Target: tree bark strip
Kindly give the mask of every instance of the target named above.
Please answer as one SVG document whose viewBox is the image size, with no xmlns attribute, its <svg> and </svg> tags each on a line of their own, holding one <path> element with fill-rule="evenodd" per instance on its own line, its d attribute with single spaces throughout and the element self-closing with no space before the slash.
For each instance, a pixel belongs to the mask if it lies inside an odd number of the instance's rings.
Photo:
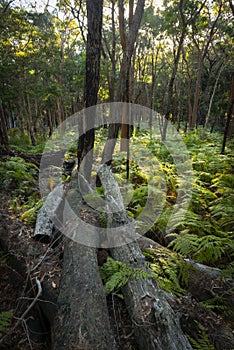
<svg viewBox="0 0 234 350">
<path fill-rule="evenodd" d="M 165 349 L 170 350 L 192 350 L 191 346 L 181 329 L 178 318 L 163 295 L 159 288 L 155 286 L 151 278 L 146 279 L 130 280 L 122 289 L 127 308 L 132 321 L 136 340 L 140 349 L 159 350 Z M 139 247 L 137 241 L 111 249 L 111 255 L 114 259 L 122 262 L 128 266 L 141 269 L 151 274 Z M 102 165 L 99 170 L 98 174 L 104 188 L 104 193 L 106 198 L 112 205 L 113 199 L 120 209 L 118 216 L 122 215 L 122 223 L 127 224 L 126 214 L 122 210 L 124 207 L 120 191 L 116 182 L 115 188 L 113 188 L 113 176 L 110 170 L 106 165 Z M 114 219 L 109 225 L 115 225 Z M 123 229 L 123 233 L 127 234 Z"/>
<path fill-rule="evenodd" d="M 88 31 L 86 47 L 86 66 L 85 89 L 85 97 L 84 95 L 85 108 L 91 107 L 96 105 L 99 86 L 100 74 L 100 66 L 101 44 L 102 17 L 103 1 L 101 0 L 86 0 L 88 24 Z M 85 127 L 79 127 L 79 135 L 80 133 L 78 144 L 78 167 L 82 166 L 81 172 L 89 181 L 91 174 L 94 142 L 95 136 L 94 128 L 95 116 L 95 108 L 92 115 L 90 113 L 85 119 Z"/>
<path fill-rule="evenodd" d="M 110 326 L 105 293 L 99 271 L 97 259 L 97 252 L 95 247 L 88 247 L 80 244 L 66 237 L 64 247 L 63 269 L 58 300 L 58 311 L 53 329 L 52 350 L 75 350 L 79 349 L 96 350 L 100 349 L 105 350 L 116 349 L 115 341 Z M 68 200 L 70 195 L 74 201 L 74 209 L 79 216 L 79 210 L 82 202 L 82 198 L 77 188 L 71 188 L 68 197 Z M 78 225 L 76 235 L 86 234 L 83 232 L 79 232 L 79 227 Z M 72 182 L 77 187 L 77 181 Z"/>
</svg>

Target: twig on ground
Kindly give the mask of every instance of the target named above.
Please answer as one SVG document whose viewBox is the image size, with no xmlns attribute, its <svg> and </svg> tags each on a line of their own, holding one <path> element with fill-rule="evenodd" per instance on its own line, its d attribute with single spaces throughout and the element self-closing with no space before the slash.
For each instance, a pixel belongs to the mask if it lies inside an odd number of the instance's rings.
<svg viewBox="0 0 234 350">
<path fill-rule="evenodd" d="M 20 324 L 22 321 L 23 323 L 25 322 L 25 318 L 26 316 L 36 303 L 37 302 L 39 298 L 42 293 L 42 288 L 40 280 L 37 278 L 36 277 L 36 282 L 38 289 L 37 295 L 36 296 L 20 318 L 16 318 L 17 320 L 17 321 L 14 327 L 4 336 L 3 337 L 0 341 L 0 345 L 2 344 L 7 337 L 9 337 Z"/>
</svg>

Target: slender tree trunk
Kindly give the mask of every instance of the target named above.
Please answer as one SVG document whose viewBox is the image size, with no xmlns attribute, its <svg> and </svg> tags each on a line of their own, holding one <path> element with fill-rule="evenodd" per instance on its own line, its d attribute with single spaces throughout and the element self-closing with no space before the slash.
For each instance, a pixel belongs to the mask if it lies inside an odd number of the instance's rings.
<svg viewBox="0 0 234 350">
<path fill-rule="evenodd" d="M 149 96 L 150 102 L 150 108 L 151 110 L 149 124 L 150 134 L 152 137 L 152 125 L 153 119 L 152 121 L 153 116 L 154 102 L 154 92 L 156 80 L 156 64 L 158 59 L 159 49 L 158 47 L 156 53 L 156 54 L 154 58 L 154 52 L 152 53 L 151 64 L 152 65 L 151 72 L 152 81 L 150 89 L 150 98 Z"/>
<path fill-rule="evenodd" d="M 1 120 L 0 129 L 1 142 L 3 145 L 6 151 L 8 152 L 10 148 L 9 140 L 8 136 L 6 123 L 5 118 L 4 111 L 2 103 L 2 99 L 0 97 L 0 116 Z"/>
<path fill-rule="evenodd" d="M 213 90 L 210 100 L 208 109 L 205 122 L 204 128 L 206 129 L 210 118 L 211 108 L 212 108 L 213 100 L 215 95 L 219 80 L 221 74 L 224 68 L 224 62 L 222 62 L 218 70 L 218 73 Z"/>
<path fill-rule="evenodd" d="M 177 54 L 176 55 L 173 69 L 171 77 L 169 82 L 168 89 L 167 101 L 166 108 L 165 119 L 163 127 L 162 138 L 163 142 L 166 138 L 166 135 L 169 117 L 170 117 L 170 113 L 172 112 L 172 103 L 173 91 L 174 83 L 178 68 L 179 62 L 180 57 L 182 49 L 186 31 L 186 27 L 184 27 L 182 31 L 179 43 L 177 50 Z"/>
<path fill-rule="evenodd" d="M 172 100 L 174 83 L 176 76 L 178 68 L 180 58 L 186 32 L 188 23 L 185 19 L 184 12 L 183 13 L 184 0 L 180 0 L 179 7 L 180 16 L 182 27 L 182 29 L 177 51 L 174 62 L 174 65 L 171 76 L 168 86 L 167 100 L 166 107 L 165 119 L 163 127 L 162 136 L 162 141 L 165 141 L 168 123 L 169 118 L 172 111 Z"/>
<path fill-rule="evenodd" d="M 88 24 L 88 33 L 86 45 L 86 66 L 85 89 L 84 99 L 86 108 L 96 105 L 99 86 L 100 74 L 100 65 L 101 43 L 102 17 L 103 0 L 86 0 Z M 88 181 L 90 180 L 93 158 L 93 150 L 95 134 L 94 128 L 95 118 L 95 110 L 84 119 L 84 126 L 80 127 L 79 133 L 80 133 L 78 144 L 78 166 L 81 173 L 85 176 Z"/>
<path fill-rule="evenodd" d="M 225 152 L 226 143 L 228 136 L 229 128 L 232 117 L 233 119 L 234 99 L 234 72 L 232 75 L 232 80 L 230 96 L 230 103 L 229 103 L 227 119 L 224 133 L 222 147 L 221 153 L 224 154 Z"/>
<path fill-rule="evenodd" d="M 23 95 L 23 100 L 24 104 L 25 112 L 27 119 L 27 130 L 29 134 L 31 141 L 32 145 L 35 146 L 36 144 L 36 139 L 34 134 L 33 127 L 32 115 L 29 96 L 27 93 L 26 97 L 24 96 Z"/>
<path fill-rule="evenodd" d="M 216 27 L 219 19 L 222 12 L 223 2 L 221 1 L 219 5 L 218 12 L 218 13 L 213 23 L 208 36 L 207 42 L 204 43 L 202 48 L 199 47 L 199 43 L 195 38 L 195 34 L 193 37 L 193 41 L 198 51 L 198 66 L 196 80 L 196 84 L 194 96 L 193 111 L 191 122 L 189 126 L 190 129 L 192 129 L 196 126 L 198 112 L 199 96 L 201 80 L 203 66 L 204 60 L 206 56 L 211 43 L 217 28 Z"/>
<path fill-rule="evenodd" d="M 123 51 L 123 57 L 121 63 L 119 81 L 117 95 L 117 100 L 120 101 L 125 102 L 129 101 L 129 80 L 132 58 L 134 52 L 134 48 L 140 26 L 141 21 L 144 10 L 145 0 L 138 0 L 135 11 L 132 17 L 132 11 L 133 2 L 131 2 L 130 7 L 131 8 L 130 15 L 130 26 L 129 31 L 127 37 L 124 27 L 124 7 L 123 0 L 119 0 L 119 20 L 120 38 Z M 121 124 L 117 123 L 109 125 L 108 140 L 104 148 L 102 159 L 102 163 L 110 164 L 111 162 L 116 142 Z M 129 133 L 129 130 L 123 132 L 125 133 Z M 129 128 L 124 127 L 125 129 Z"/>
<path fill-rule="evenodd" d="M 200 87 L 201 79 L 203 64 L 203 60 L 201 57 L 199 60 L 199 65 L 197 71 L 196 83 L 194 96 L 194 100 L 192 113 L 192 117 L 190 121 L 189 128 L 191 130 L 195 127 L 197 120 L 198 107 L 199 97 Z"/>
</svg>

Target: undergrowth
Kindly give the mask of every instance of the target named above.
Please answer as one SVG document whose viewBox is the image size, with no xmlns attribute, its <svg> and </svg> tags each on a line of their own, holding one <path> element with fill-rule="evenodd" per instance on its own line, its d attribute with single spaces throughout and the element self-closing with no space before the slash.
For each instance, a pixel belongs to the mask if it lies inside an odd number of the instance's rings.
<svg viewBox="0 0 234 350">
<path fill-rule="evenodd" d="M 161 289 L 162 289 L 177 296 L 180 296 L 186 293 L 184 289 L 181 286 L 181 284 L 187 285 L 188 281 L 188 270 L 185 265 L 182 258 L 180 258 L 177 254 L 168 250 L 166 252 L 164 247 L 157 247 L 157 251 L 149 249 L 145 250 L 143 253 L 153 274 L 157 281 Z"/>
<path fill-rule="evenodd" d="M 0 312 L 0 338 L 2 337 L 7 330 L 8 328 L 11 324 L 12 319 L 14 310 L 12 309 L 9 310 Z"/>
<path fill-rule="evenodd" d="M 105 284 L 104 283 L 104 288 L 107 295 L 114 292 L 115 291 L 117 291 L 127 284 L 130 280 L 147 278 L 152 277 L 150 274 L 140 268 L 133 268 L 128 266 L 121 262 L 108 257 L 107 261 L 103 265 L 100 269 L 101 278 L 102 278 Z"/>
<path fill-rule="evenodd" d="M 153 188 L 157 190 L 158 198 L 155 191 L 154 197 L 161 207 L 161 214 L 156 217 L 157 210 L 147 211 L 142 222 L 143 227 L 146 219 L 153 224 L 149 232 L 150 236 L 162 243 L 161 239 L 167 235 L 166 228 L 169 220 L 174 227 L 166 238 L 171 241 L 170 246 L 176 251 L 198 262 L 221 268 L 229 277 L 233 277 L 234 235 L 234 165 L 233 150 L 228 147 L 225 155 L 220 153 L 222 138 L 219 134 L 210 134 L 203 131 L 198 131 L 184 135 L 183 139 L 192 158 L 193 170 L 192 196 L 186 215 L 179 209 L 172 213 L 178 194 L 178 176 L 177 171 L 169 152 L 160 140 L 151 138 L 150 142 L 146 131 L 138 134 L 138 143 L 142 143 L 143 147 L 149 149 L 152 157 L 149 161 L 145 160 L 146 165 L 137 166 L 130 164 L 131 179 L 138 179 L 134 183 L 131 198 L 126 206 L 128 214 L 134 218 L 138 218 L 142 213 L 149 196 L 149 182 L 152 181 L 147 172 L 147 167 L 157 167 L 157 173 L 153 182 Z M 125 171 L 122 153 L 115 158 L 113 167 L 121 173 Z M 139 151 L 139 159 L 143 151 L 139 145 L 133 150 L 137 156 Z M 181 180 L 186 186 L 186 172 Z M 164 202 L 160 201 L 160 195 L 165 194 Z M 165 186 L 162 183 L 161 177 L 165 177 Z M 141 226 L 141 221 L 137 220 L 138 225 Z"/>
<path fill-rule="evenodd" d="M 210 341 L 203 326 L 199 323 L 198 322 L 199 333 L 197 337 L 197 339 L 191 338 L 193 337 L 188 336 L 188 338 L 194 350 L 216 350 L 214 346 Z"/>
<path fill-rule="evenodd" d="M 26 162 L 23 158 L 19 157 L 10 157 L 4 161 L 0 161 L 0 189 L 5 191 L 11 194 L 11 198 L 10 207 L 13 212 L 21 215 L 21 219 L 25 221 L 26 223 L 31 224 L 35 222 L 37 210 L 39 209 L 42 204 L 39 193 L 38 186 L 38 176 L 39 170 L 36 165 Z"/>
</svg>

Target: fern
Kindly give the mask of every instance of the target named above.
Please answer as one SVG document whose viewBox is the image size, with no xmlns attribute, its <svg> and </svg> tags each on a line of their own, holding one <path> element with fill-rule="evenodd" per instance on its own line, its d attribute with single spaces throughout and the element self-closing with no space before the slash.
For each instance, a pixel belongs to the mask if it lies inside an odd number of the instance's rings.
<svg viewBox="0 0 234 350">
<path fill-rule="evenodd" d="M 233 310 L 230 308 L 230 304 L 225 300 L 224 295 L 222 296 L 218 296 L 199 303 L 208 309 L 218 313 L 222 315 L 223 318 L 226 318 L 233 319 Z M 233 292 L 231 288 L 230 290 L 231 294 Z"/>
<path fill-rule="evenodd" d="M 207 235 L 202 237 L 198 237 L 198 236 L 194 234 L 190 234 L 185 231 L 180 234 L 171 234 L 167 236 L 176 238 L 168 245 L 181 254 L 192 258 L 202 263 L 214 263 L 220 259 L 226 253 L 234 250 L 234 244 L 232 239 L 225 237 L 220 237 L 213 235 Z"/>
<path fill-rule="evenodd" d="M 234 244 L 232 240 L 228 238 L 216 237 L 218 236 L 212 235 L 208 235 L 198 239 L 198 247 L 193 257 L 197 260 L 201 262 L 213 263 L 221 259 L 221 258 L 225 253 L 225 252 L 229 250 L 233 251 L 234 249 Z"/>
<path fill-rule="evenodd" d="M 5 311 L 0 312 L 0 336 L 1 338 L 6 331 L 9 326 L 10 326 L 13 314 L 14 309 L 9 309 L 11 310 Z"/>
<path fill-rule="evenodd" d="M 199 334 L 197 339 L 193 339 L 192 337 L 188 336 L 190 342 L 194 350 L 215 350 L 215 348 L 213 344 L 210 341 L 206 333 L 204 328 L 201 324 L 197 322 L 198 324 L 199 330 Z"/>
<path fill-rule="evenodd" d="M 25 160 L 19 157 L 11 158 L 4 162 L 0 161 L 0 185 L 4 186 L 7 182 L 9 187 L 10 184 L 11 189 L 16 189 L 16 193 L 18 194 L 24 191 L 31 184 L 35 183 L 35 178 L 38 172 L 38 168 L 34 164 L 25 162 Z"/>
<path fill-rule="evenodd" d="M 170 234 L 166 236 L 175 238 L 171 243 L 170 241 L 169 247 L 174 247 L 172 248 L 181 254 L 190 257 L 192 257 L 195 252 L 197 251 L 199 243 L 198 240 L 198 236 L 194 234 L 190 234 L 185 231 L 183 233 L 179 234 Z"/>
<path fill-rule="evenodd" d="M 150 268 L 160 287 L 160 288 L 173 294 L 179 296 L 184 294 L 184 290 L 180 287 L 180 278 L 183 273 L 182 269 L 183 261 L 174 253 L 167 250 L 165 253 L 165 248 L 157 248 L 158 252 L 148 249 L 143 253 L 146 258 Z"/>
<path fill-rule="evenodd" d="M 104 288 L 107 295 L 111 293 L 115 290 L 117 290 L 121 288 L 125 285 L 131 280 L 136 279 L 142 279 L 152 277 L 152 276 L 145 271 L 140 268 L 136 268 L 134 269 L 130 267 L 119 261 L 117 261 L 111 258 L 108 258 L 106 262 L 100 269 L 101 278 L 103 279 L 105 283 Z"/>
</svg>

